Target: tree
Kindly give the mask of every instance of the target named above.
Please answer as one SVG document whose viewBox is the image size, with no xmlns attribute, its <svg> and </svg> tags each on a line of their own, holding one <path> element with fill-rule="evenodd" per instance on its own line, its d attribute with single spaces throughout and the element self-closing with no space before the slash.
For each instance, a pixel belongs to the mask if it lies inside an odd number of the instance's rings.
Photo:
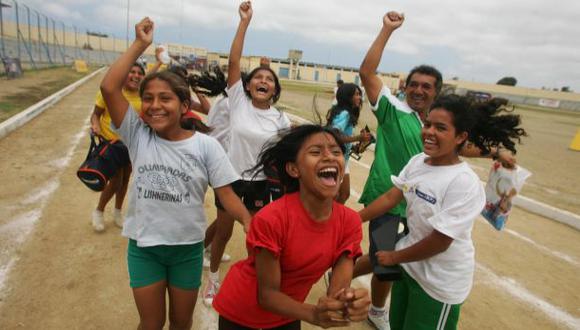
<svg viewBox="0 0 580 330">
<path fill-rule="evenodd" d="M 571 91 L 570 86 L 564 86 L 561 88 L 561 92 L 572 92 L 572 89 Z"/>
<path fill-rule="evenodd" d="M 517 82 L 517 79 L 514 77 L 504 77 L 500 79 L 496 84 L 500 85 L 515 86 L 516 86 Z"/>
</svg>

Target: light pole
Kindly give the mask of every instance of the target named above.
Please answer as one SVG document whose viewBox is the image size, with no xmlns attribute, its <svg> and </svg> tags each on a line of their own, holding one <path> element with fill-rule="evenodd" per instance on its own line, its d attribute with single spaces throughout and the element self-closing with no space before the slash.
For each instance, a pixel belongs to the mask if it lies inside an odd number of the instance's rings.
<svg viewBox="0 0 580 330">
<path fill-rule="evenodd" d="M 126 47 L 128 50 L 129 46 L 129 30 L 130 24 L 129 26 L 130 16 L 130 0 L 127 0 L 127 15 L 126 19 L 127 21 L 126 38 Z"/>
</svg>

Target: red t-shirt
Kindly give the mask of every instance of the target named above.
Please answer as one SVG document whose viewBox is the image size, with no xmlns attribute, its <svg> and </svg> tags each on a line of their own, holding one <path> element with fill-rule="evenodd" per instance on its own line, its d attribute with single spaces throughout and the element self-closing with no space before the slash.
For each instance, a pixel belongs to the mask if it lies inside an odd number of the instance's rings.
<svg viewBox="0 0 580 330">
<path fill-rule="evenodd" d="M 280 326 L 294 320 L 263 310 L 258 303 L 258 286 L 255 265 L 255 248 L 266 248 L 280 259 L 281 275 L 280 290 L 297 301 L 304 302 L 311 288 L 329 268 L 333 266 L 340 256 L 346 252 L 349 258 L 356 258 L 362 254 L 360 243 L 362 239 L 361 221 L 358 213 L 338 203 L 333 203 L 333 210 L 329 219 L 323 222 L 316 222 L 309 217 L 299 198 L 299 192 L 286 195 L 263 208 L 254 216 L 246 241 L 250 257 L 233 265 L 230 269 L 218 293 L 213 302 L 213 306 L 220 315 L 233 322 L 252 328 L 268 328 Z"/>
</svg>

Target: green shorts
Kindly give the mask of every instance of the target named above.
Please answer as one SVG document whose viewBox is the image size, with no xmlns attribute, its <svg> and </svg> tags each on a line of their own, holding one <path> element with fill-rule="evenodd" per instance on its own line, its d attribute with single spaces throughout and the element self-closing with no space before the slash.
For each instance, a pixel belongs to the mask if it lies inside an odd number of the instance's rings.
<svg viewBox="0 0 580 330">
<path fill-rule="evenodd" d="M 401 268 L 403 278 L 399 281 L 393 282 L 393 286 L 391 292 L 391 300 L 389 314 L 390 326 L 392 330 L 452 330 L 457 328 L 461 304 L 450 305 L 436 300 L 427 294 L 413 278 Z"/>
<path fill-rule="evenodd" d="M 173 246 L 163 245 L 148 247 L 138 247 L 135 240 L 130 239 L 127 252 L 128 269 L 130 280 L 130 286 L 134 288 L 146 286 L 163 280 L 167 281 L 168 285 L 187 290 L 191 290 L 199 288 L 201 283 L 203 260 L 203 242 L 189 245 L 177 245 Z"/>
</svg>

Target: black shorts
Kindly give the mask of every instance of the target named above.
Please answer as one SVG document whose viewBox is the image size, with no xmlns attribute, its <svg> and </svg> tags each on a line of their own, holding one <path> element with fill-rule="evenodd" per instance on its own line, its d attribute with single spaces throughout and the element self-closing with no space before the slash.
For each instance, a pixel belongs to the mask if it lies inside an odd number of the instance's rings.
<svg viewBox="0 0 580 330">
<path fill-rule="evenodd" d="M 218 325 L 218 330 L 258 330 L 253 328 L 243 326 L 227 319 L 219 314 Z M 264 328 L 263 330 L 301 330 L 301 320 L 296 320 L 280 326 L 272 328 Z"/>
<path fill-rule="evenodd" d="M 236 194 L 242 201 L 247 209 L 250 211 L 257 211 L 266 205 L 271 202 L 271 197 L 270 186 L 267 180 L 259 181 L 250 181 L 238 180 L 231 184 L 232 188 Z M 224 210 L 222 205 L 217 196 L 215 196 L 215 205 L 219 210 Z"/>
<path fill-rule="evenodd" d="M 372 236 L 372 232 L 378 227 L 380 227 L 383 223 L 388 222 L 392 222 L 394 227 L 398 228 L 398 224 L 402 223 L 404 227 L 404 231 L 397 235 L 396 241 L 400 240 L 403 237 L 409 233 L 409 230 L 407 226 L 407 219 L 399 216 L 388 213 L 373 219 L 369 222 L 368 231 L 370 237 Z M 377 252 L 376 248 L 372 245 L 372 239 L 369 239 L 369 254 L 373 255 Z"/>
</svg>

